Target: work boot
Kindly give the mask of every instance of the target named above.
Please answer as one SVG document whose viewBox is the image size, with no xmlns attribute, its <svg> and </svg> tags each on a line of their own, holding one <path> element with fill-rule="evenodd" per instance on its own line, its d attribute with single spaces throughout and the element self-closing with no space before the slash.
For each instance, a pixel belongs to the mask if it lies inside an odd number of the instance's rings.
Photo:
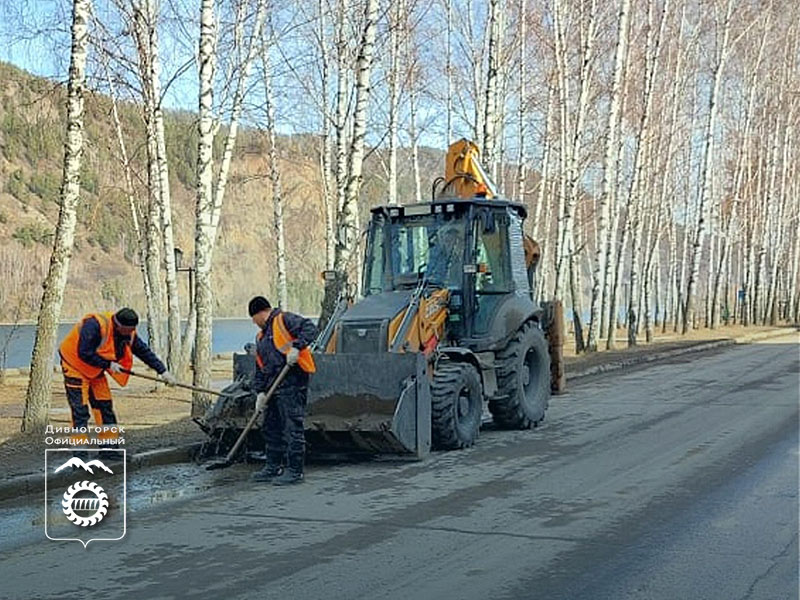
<svg viewBox="0 0 800 600">
<path fill-rule="evenodd" d="M 272 484 L 276 486 L 284 486 L 302 483 L 304 479 L 303 472 L 289 468 L 284 471 L 282 475 L 273 479 Z"/>
<path fill-rule="evenodd" d="M 252 475 L 250 480 L 257 482 L 267 482 L 265 483 L 273 482 L 281 473 L 281 466 L 267 465 Z"/>
<path fill-rule="evenodd" d="M 267 459 L 265 467 L 252 475 L 251 480 L 258 482 L 270 482 L 281 474 L 282 470 L 281 464 L 283 461 L 283 454 L 278 452 L 267 452 Z"/>
</svg>

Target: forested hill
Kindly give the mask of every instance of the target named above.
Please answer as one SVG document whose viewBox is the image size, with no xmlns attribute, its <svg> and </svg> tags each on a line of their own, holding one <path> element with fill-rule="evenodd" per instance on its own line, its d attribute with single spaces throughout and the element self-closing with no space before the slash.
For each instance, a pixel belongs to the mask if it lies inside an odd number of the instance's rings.
<svg viewBox="0 0 800 600">
<path fill-rule="evenodd" d="M 0 236 L 0 321 L 35 318 L 57 219 L 65 129 L 65 86 L 27 73 L 11 65 L 0 63 Z M 86 144 L 75 251 L 70 268 L 62 319 L 76 318 L 88 311 L 130 304 L 145 313 L 142 277 L 138 265 L 130 205 L 124 189 L 124 174 L 112 116 L 112 101 L 104 95 L 87 93 L 85 109 Z M 247 299 L 255 293 L 271 294 L 275 288 L 273 219 L 265 134 L 246 127 L 240 133 L 214 257 L 213 275 L 216 316 L 245 316 Z M 316 313 L 323 289 L 319 274 L 324 267 L 324 217 L 319 170 L 319 140 L 310 135 L 279 136 L 278 145 L 284 195 L 289 303 L 292 309 Z M 196 153 L 196 116 L 186 112 L 166 112 L 166 135 L 177 246 L 184 250 L 184 262 L 191 261 L 193 243 Z M 120 103 L 119 112 L 135 172 L 138 202 L 146 201 L 146 161 L 141 113 L 131 104 Z M 372 154 L 365 165 L 364 207 L 378 203 L 385 188 L 379 156 Z M 424 190 L 433 175 L 439 175 L 441 153 L 423 150 L 421 157 Z M 401 196 L 412 191 L 411 170 L 405 169 L 400 181 Z M 183 278 L 180 289 L 184 306 L 189 283 Z M 220 138 L 214 152 L 220 155 Z"/>
</svg>

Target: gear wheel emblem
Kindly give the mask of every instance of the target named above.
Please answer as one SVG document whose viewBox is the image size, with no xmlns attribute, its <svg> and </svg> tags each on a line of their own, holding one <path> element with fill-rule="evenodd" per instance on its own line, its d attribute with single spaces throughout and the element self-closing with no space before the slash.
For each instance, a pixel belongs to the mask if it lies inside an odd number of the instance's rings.
<svg viewBox="0 0 800 600">
<path fill-rule="evenodd" d="M 65 492 L 61 503 L 64 513 L 71 522 L 82 527 L 89 527 L 97 524 L 106 516 L 109 504 L 108 496 L 99 484 L 85 480 L 71 485 Z M 76 497 L 76 495 L 83 492 L 87 494 Z"/>
</svg>

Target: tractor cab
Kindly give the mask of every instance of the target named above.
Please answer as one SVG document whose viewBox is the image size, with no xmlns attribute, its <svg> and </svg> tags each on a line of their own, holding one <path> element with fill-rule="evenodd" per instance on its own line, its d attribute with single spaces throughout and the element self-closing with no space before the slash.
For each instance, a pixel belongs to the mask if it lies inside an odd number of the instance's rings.
<svg viewBox="0 0 800 600">
<path fill-rule="evenodd" d="M 384 206 L 373 209 L 369 227 L 363 277 L 363 289 L 366 302 L 372 296 L 402 294 L 422 285 L 430 290 L 446 289 L 448 293 L 448 334 L 451 339 L 477 338 L 489 334 L 492 318 L 501 303 L 512 296 L 530 296 L 531 282 L 526 269 L 522 238 L 522 225 L 526 209 L 520 204 L 499 200 L 445 198 L 426 204 L 399 206 Z"/>
</svg>

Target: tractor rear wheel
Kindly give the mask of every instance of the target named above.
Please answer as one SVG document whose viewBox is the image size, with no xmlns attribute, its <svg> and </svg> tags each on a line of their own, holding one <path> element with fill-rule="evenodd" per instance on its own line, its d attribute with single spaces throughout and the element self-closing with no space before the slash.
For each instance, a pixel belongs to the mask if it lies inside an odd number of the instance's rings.
<svg viewBox="0 0 800 600">
<path fill-rule="evenodd" d="M 482 412 L 482 387 L 479 373 L 472 364 L 443 361 L 437 366 L 431 386 L 432 412 L 432 440 L 434 449 L 445 450 L 463 448 L 473 445 L 478 436 Z"/>
<path fill-rule="evenodd" d="M 550 393 L 550 360 L 547 342 L 543 333 L 536 323 L 530 321 L 525 323 L 502 351 L 498 352 L 496 359 L 498 387 L 497 397 L 490 400 L 489 409 L 493 416 L 494 422 L 500 427 L 512 429 L 526 429 L 537 426 L 543 419 L 549 403 Z"/>
</svg>

